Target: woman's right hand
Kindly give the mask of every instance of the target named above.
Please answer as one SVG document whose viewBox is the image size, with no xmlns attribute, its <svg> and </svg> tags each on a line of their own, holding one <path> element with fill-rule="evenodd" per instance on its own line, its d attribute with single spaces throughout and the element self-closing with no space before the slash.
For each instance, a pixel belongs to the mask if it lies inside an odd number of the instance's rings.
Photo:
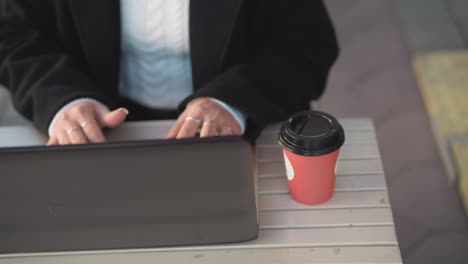
<svg viewBox="0 0 468 264">
<path fill-rule="evenodd" d="M 116 127 L 123 123 L 128 114 L 128 110 L 124 108 L 119 108 L 113 111 L 111 111 L 101 104 L 90 101 L 83 101 L 71 105 L 63 110 L 51 129 L 51 134 L 47 145 L 63 145 L 74 144 L 97 143 L 105 142 L 105 138 L 102 131 L 102 128 L 107 127 Z"/>
</svg>

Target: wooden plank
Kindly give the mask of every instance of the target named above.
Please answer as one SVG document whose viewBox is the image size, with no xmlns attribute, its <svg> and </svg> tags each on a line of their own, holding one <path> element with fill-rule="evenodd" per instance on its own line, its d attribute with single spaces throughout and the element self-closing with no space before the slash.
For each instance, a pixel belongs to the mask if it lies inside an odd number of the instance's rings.
<svg viewBox="0 0 468 264">
<path fill-rule="evenodd" d="M 393 218 L 390 208 L 359 208 L 357 209 L 343 209 L 321 210 L 309 210 L 287 211 L 270 211 L 260 212 L 259 217 L 260 229 L 284 228 L 322 227 L 341 226 L 354 226 L 393 225 Z"/>
<path fill-rule="evenodd" d="M 388 193 L 385 191 L 370 191 L 366 192 L 335 192 L 332 198 L 324 204 L 313 206 L 304 205 L 297 202 L 291 198 L 289 194 L 272 194 L 270 195 L 262 194 L 258 196 L 259 209 L 260 211 L 283 210 L 310 210 L 333 209 L 342 209 L 365 208 L 377 208 L 390 207 Z"/>
<path fill-rule="evenodd" d="M 270 245 L 289 247 L 339 246 L 376 245 L 396 245 L 397 241 L 394 229 L 394 226 L 357 227 L 346 226 L 346 227 L 314 228 L 284 229 L 276 229 L 260 230 L 258 238 L 255 240 L 240 244 L 250 245 L 252 248 L 263 247 Z M 233 244 L 231 246 L 235 248 L 237 246 Z"/>
<path fill-rule="evenodd" d="M 398 246 L 368 246 L 356 247 L 350 246 L 348 247 L 323 247 L 301 248 L 275 248 L 228 250 L 193 250 L 178 251 L 176 255 L 171 251 L 166 251 L 162 248 L 157 250 L 153 249 L 124 250 L 112 251 L 103 251 L 84 253 L 47 253 L 22 255 L 22 257 L 12 258 L 0 258 L 1 264 L 39 264 L 46 263 L 50 264 L 79 263 L 95 264 L 108 263 L 119 264 L 134 263 L 143 264 L 166 263 L 177 264 L 182 263 L 205 264 L 217 264 L 221 263 L 230 264 L 236 264 L 240 263 L 251 264 L 280 264 L 337 263 L 372 263 L 391 264 L 402 263 L 400 253 Z"/>
<path fill-rule="evenodd" d="M 354 131 L 345 131 L 345 145 L 350 144 L 376 144 L 377 140 L 374 131 L 362 131 L 358 130 Z M 277 133 L 266 133 L 268 134 L 263 134 L 257 139 L 256 144 L 257 147 L 262 147 L 266 145 L 278 145 L 278 137 Z"/>
<path fill-rule="evenodd" d="M 344 119 L 338 119 L 339 122 L 342 126 L 346 132 L 349 131 L 375 131 L 374 126 L 372 120 L 367 118 L 348 118 Z M 270 125 L 269 126 L 265 128 L 263 132 L 264 134 L 268 134 L 277 133 L 281 127 L 282 123 L 278 123 Z"/>
<path fill-rule="evenodd" d="M 357 144 L 355 145 L 345 145 L 341 148 L 339 158 L 340 160 L 351 159 L 376 159 L 381 158 L 376 144 Z M 278 145 L 264 145 L 256 148 L 256 154 L 258 162 L 279 161 L 283 161 L 282 148 Z"/>
<path fill-rule="evenodd" d="M 363 175 L 341 176 L 337 177 L 335 185 L 335 191 L 339 192 L 348 191 L 370 191 L 372 190 L 377 191 L 386 190 L 386 183 L 385 178 L 383 174 L 373 174 L 371 175 Z M 266 178 L 260 178 L 258 184 L 258 190 L 259 194 L 273 194 L 288 193 L 288 181 L 286 177 L 278 177 L 276 178 L 270 177 Z"/>
<path fill-rule="evenodd" d="M 337 168 L 336 170 L 337 176 L 344 175 L 360 175 L 379 174 L 383 174 L 383 168 L 380 159 L 365 159 L 361 160 L 339 160 L 337 163 Z M 277 161 L 275 162 L 265 162 L 257 163 L 257 174 L 259 178 L 266 177 L 278 177 L 286 175 L 284 162 Z"/>
</svg>

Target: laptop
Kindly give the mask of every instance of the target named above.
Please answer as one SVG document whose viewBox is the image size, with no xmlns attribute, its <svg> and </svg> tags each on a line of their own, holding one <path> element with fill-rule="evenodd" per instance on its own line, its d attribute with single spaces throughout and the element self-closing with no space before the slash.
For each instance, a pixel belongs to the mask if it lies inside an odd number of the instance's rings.
<svg viewBox="0 0 468 264">
<path fill-rule="evenodd" d="M 0 253 L 14 253 L 159 247 L 241 242 L 256 239 L 258 231 L 255 187 L 253 175 L 253 159 L 250 145 L 238 137 L 215 137 L 177 140 L 146 140 L 69 146 L 0 148 Z"/>
</svg>

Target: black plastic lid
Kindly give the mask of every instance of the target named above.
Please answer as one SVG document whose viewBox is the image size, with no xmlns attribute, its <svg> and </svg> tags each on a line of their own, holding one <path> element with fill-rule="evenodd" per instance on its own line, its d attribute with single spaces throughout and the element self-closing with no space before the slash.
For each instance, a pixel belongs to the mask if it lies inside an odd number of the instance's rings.
<svg viewBox="0 0 468 264">
<path fill-rule="evenodd" d="M 342 127 L 334 117 L 326 113 L 317 111 L 309 111 L 305 112 L 301 112 L 293 115 L 288 120 L 284 122 L 279 133 L 279 143 L 286 149 L 295 154 L 306 156 L 318 156 L 331 153 L 337 150 L 343 145 L 345 138 L 344 131 Z"/>
</svg>

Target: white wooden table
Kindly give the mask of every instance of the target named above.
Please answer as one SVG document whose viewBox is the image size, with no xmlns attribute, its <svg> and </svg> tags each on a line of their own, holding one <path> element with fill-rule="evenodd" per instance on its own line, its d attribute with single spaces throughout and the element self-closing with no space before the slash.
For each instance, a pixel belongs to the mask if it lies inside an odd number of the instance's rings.
<svg viewBox="0 0 468 264">
<path fill-rule="evenodd" d="M 247 243 L 214 245 L 206 246 L 75 252 L 0 255 L 0 264 L 9 263 L 111 263 L 115 264 L 124 263 L 257 263 L 261 264 L 282 263 L 402 263 L 400 251 L 398 245 L 385 179 L 373 124 L 370 119 L 340 119 L 346 133 L 346 141 L 339 156 L 335 194 L 329 202 L 318 206 L 306 206 L 298 203 L 291 199 L 288 193 L 287 182 L 281 149 L 276 141 L 276 134 L 279 126 L 275 125 L 266 129 L 258 140 L 256 149 L 260 232 L 258 239 Z M 114 140 L 159 138 L 167 132 L 172 122 L 167 121 L 130 123 L 110 133 L 109 137 Z M 46 140 L 31 128 L 25 127 L 0 127 L 0 146 L 27 145 L 41 144 Z"/>
</svg>

